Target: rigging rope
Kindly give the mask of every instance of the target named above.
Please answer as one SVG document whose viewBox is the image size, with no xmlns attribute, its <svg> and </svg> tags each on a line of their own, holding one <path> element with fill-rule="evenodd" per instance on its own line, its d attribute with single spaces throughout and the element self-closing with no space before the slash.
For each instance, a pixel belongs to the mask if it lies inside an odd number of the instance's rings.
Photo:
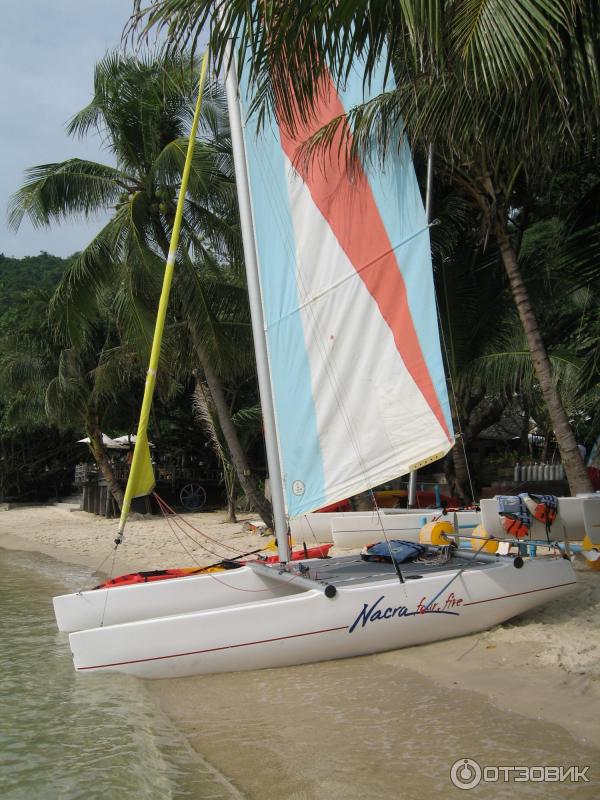
<svg viewBox="0 0 600 800">
<path fill-rule="evenodd" d="M 113 549 L 113 554 L 110 575 L 112 579 L 114 572 L 118 544 L 116 540 Z M 105 618 L 108 600 L 108 593 L 107 591 L 104 601 L 102 613 L 99 627 L 103 627 Z M 104 559 L 103 563 L 108 559 Z"/>
<path fill-rule="evenodd" d="M 441 317 L 437 294 L 434 286 L 434 295 L 439 328 L 446 362 L 447 373 L 456 415 L 458 434 L 463 451 L 467 473 L 472 501 L 475 502 L 475 492 L 468 460 L 465 443 L 462 431 L 461 417 L 457 401 L 457 398 L 450 368 L 449 353 Z"/>
<path fill-rule="evenodd" d="M 176 511 L 154 491 L 153 496 L 157 502 L 165 518 L 168 519 L 166 512 L 168 511 L 175 519 L 181 521 L 176 523 L 182 532 L 198 545 L 209 552 L 213 555 L 217 556 L 219 555 L 207 548 L 184 531 L 183 532 L 182 523 L 190 528 L 197 534 L 203 537 L 217 546 L 234 553 L 238 556 L 244 555 L 244 553 L 231 545 L 228 545 L 218 541 L 202 531 L 198 529 Z"/>
</svg>

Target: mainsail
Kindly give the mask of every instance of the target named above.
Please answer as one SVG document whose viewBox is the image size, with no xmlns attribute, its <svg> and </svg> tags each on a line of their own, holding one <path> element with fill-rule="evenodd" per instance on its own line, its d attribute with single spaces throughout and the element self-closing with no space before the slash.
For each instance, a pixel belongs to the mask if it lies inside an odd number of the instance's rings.
<svg viewBox="0 0 600 800">
<path fill-rule="evenodd" d="M 383 167 L 374 159 L 347 167 L 340 133 L 325 156 L 307 163 L 298 156 L 300 147 L 317 130 L 355 104 L 368 99 L 361 75 L 355 71 L 342 91 L 328 78 L 311 121 L 290 131 L 274 118 L 259 131 L 248 113 L 252 99 L 247 82 L 240 89 L 245 125 L 244 132 L 270 371 L 287 512 L 292 518 L 375 486 L 443 456 L 454 442 L 436 315 L 428 226 L 407 142 Z M 384 87 L 381 75 L 370 85 Z"/>
</svg>

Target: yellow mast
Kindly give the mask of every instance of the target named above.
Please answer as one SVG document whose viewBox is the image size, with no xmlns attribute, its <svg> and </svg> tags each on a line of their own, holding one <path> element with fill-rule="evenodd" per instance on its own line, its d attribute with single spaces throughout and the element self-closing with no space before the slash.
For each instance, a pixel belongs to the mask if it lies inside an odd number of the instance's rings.
<svg viewBox="0 0 600 800">
<path fill-rule="evenodd" d="M 123 541 L 123 533 L 133 498 L 149 494 L 155 486 L 155 480 L 149 450 L 147 430 L 154 391 L 165 322 L 183 214 L 183 209 L 199 120 L 208 63 L 208 50 L 203 56 L 200 73 L 198 95 L 188 145 L 169 250 L 158 309 L 152 346 L 133 457 L 121 512 L 116 543 Z"/>
</svg>

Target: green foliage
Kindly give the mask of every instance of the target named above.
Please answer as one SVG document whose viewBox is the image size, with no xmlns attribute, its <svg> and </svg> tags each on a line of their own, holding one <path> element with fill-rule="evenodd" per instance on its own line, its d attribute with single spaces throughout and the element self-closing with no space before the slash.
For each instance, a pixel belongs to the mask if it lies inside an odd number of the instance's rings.
<svg viewBox="0 0 600 800">
<path fill-rule="evenodd" d="M 142 363 L 148 359 L 154 322 L 186 149 L 198 78 L 197 62 L 187 57 L 165 55 L 136 58 L 110 53 L 96 66 L 93 97 L 91 103 L 71 120 L 69 133 L 84 136 L 94 129 L 112 150 L 117 167 L 70 160 L 61 164 L 43 165 L 29 170 L 27 183 L 12 197 L 11 220 L 16 227 L 25 214 L 35 223 L 47 224 L 65 217 L 86 215 L 97 209 L 112 211 L 111 219 L 82 252 L 73 257 L 51 302 L 51 321 L 63 346 L 83 348 L 107 313 L 113 318 L 122 340 Z M 185 324 L 196 347 L 202 346 L 219 372 L 231 375 L 247 370 L 253 359 L 249 355 L 249 327 L 239 323 L 248 316 L 239 267 L 241 248 L 229 137 L 222 90 L 217 84 L 208 87 L 203 100 L 200 137 L 193 158 L 176 269 L 170 324 Z M 242 313 L 231 321 L 232 308 Z M 176 357 L 169 363 L 182 363 Z"/>
<path fill-rule="evenodd" d="M 59 258 L 42 251 L 38 256 L 30 256 L 20 259 L 10 257 L 0 254 L 0 335 L 11 332 L 15 333 L 45 317 L 46 309 L 40 306 L 38 292 L 47 295 L 53 292 L 72 260 Z M 27 293 L 31 289 L 34 293 Z"/>
<path fill-rule="evenodd" d="M 197 40 L 202 30 L 210 30 L 210 48 L 217 65 L 222 65 L 228 40 L 237 41 L 239 60 L 257 86 L 257 106 L 263 114 L 276 107 L 290 125 L 309 115 L 326 71 L 331 71 L 335 80 L 343 83 L 357 57 L 364 59 L 367 84 L 381 67 L 386 74 L 399 69 L 412 71 L 412 92 L 421 107 L 423 98 L 430 94 L 433 105 L 446 105 L 448 127 L 470 136 L 474 127 L 466 114 L 467 94 L 455 93 L 459 82 L 473 95 L 487 94 L 491 102 L 485 111 L 493 109 L 492 97 L 498 99 L 508 90 L 512 97 L 521 96 L 512 113 L 514 120 L 521 119 L 535 137 L 535 127 L 528 124 L 528 103 L 539 88 L 539 99 L 568 115 L 574 109 L 564 102 L 565 87 L 576 87 L 578 109 L 597 114 L 600 85 L 598 49 L 600 13 L 594 0 L 404 0 L 374 3 L 367 0 L 333 3 L 328 0 L 272 0 L 268 3 L 249 3 L 244 0 L 215 4 L 207 0 L 156 0 L 150 3 L 135 0 L 131 29 L 143 36 L 156 29 L 165 34 L 174 50 Z M 511 139 L 501 141 L 504 149 L 514 146 Z M 541 87 L 537 80 L 541 73 L 547 78 Z M 423 124 L 433 116 L 428 112 L 421 120 Z M 490 117 L 488 129 L 493 130 L 494 120 Z"/>
<path fill-rule="evenodd" d="M 112 151 L 116 167 L 73 159 L 30 168 L 24 185 L 12 198 L 9 221 L 17 228 L 25 215 L 37 226 L 76 216 L 87 216 L 100 208 L 112 214 L 108 222 L 82 251 L 71 259 L 46 309 L 46 338 L 54 347 L 47 369 L 38 368 L 39 381 L 29 395 L 57 426 L 75 425 L 88 434 L 102 429 L 131 431 L 137 428 L 129 409 L 139 406 L 187 146 L 198 80 L 198 62 L 185 56 L 157 55 L 136 58 L 110 52 L 95 68 L 93 100 L 69 123 L 68 132 L 81 137 L 95 131 Z M 224 380 L 234 382 L 252 374 L 253 362 L 246 293 L 241 273 L 241 248 L 230 141 L 222 88 L 214 83 L 204 93 L 199 136 L 192 161 L 170 307 L 162 348 L 152 435 L 155 440 L 173 427 L 169 418 L 175 404 L 185 398 L 190 418 L 188 387 L 193 369 L 203 357 L 210 359 L 214 369 Z M 0 380 L 11 386 L 13 399 L 24 392 L 28 353 L 20 346 L 0 364 Z M 43 336 L 32 345 L 37 358 L 43 358 Z"/>
<path fill-rule="evenodd" d="M 49 299 L 70 261 L 42 252 L 39 256 L 17 259 L 0 256 L 0 422 L 0 499 L 45 500 L 70 492 L 74 465 L 81 454 L 80 446 L 75 445 L 77 435 L 73 430 L 59 431 L 48 423 L 44 406 L 45 381 L 50 379 L 58 353 L 51 340 L 47 314 Z"/>
</svg>

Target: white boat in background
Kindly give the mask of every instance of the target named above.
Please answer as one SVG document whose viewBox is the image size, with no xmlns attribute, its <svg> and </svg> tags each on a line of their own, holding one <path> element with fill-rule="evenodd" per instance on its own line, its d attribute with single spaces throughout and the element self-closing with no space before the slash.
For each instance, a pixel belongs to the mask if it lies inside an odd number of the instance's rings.
<svg viewBox="0 0 600 800">
<path fill-rule="evenodd" d="M 419 542 L 422 529 L 427 524 L 437 520 L 450 522 L 458 533 L 467 536 L 481 523 L 480 512 L 474 511 L 451 512 L 447 514 L 437 510 L 411 514 L 391 516 L 383 515 L 379 516 L 373 515 L 369 518 L 355 518 L 349 517 L 332 519 L 331 524 L 332 539 L 336 547 L 347 549 L 355 549 L 382 539 L 392 539 Z"/>
<path fill-rule="evenodd" d="M 226 83 L 277 539 L 281 564 L 252 564 L 228 571 L 78 593 L 54 599 L 59 628 L 69 631 L 75 668 L 82 672 L 122 672 L 148 679 L 291 665 L 374 653 L 480 631 L 564 594 L 576 583 L 571 563 L 557 552 L 551 557 L 533 559 L 460 550 L 453 546 L 411 548 L 419 554 L 401 563 L 392 556 L 377 562 L 356 556 L 298 561 L 289 560 L 288 518 L 300 517 L 386 482 L 442 457 L 453 445 L 452 426 L 436 321 L 428 227 L 407 141 L 383 170 L 371 160 L 348 169 L 335 142 L 329 157 L 315 170 L 297 157 L 300 146 L 314 132 L 367 92 L 356 62 L 344 87 L 323 84 L 313 121 L 292 132 L 271 116 L 260 135 L 250 119 L 242 120 L 233 60 Z M 146 432 L 140 423 L 126 498 L 152 482 Z M 384 514 L 378 517 L 378 530 L 402 531 L 402 538 L 433 511 L 410 514 Z M 374 516 L 366 515 L 351 534 L 377 538 Z M 379 92 L 390 78 L 375 75 L 367 91 Z M 247 86 L 242 87 L 241 103 L 246 113 L 252 100 Z M 148 420 L 149 402 L 145 393 L 142 418 Z M 336 514 L 339 524 L 349 526 L 352 518 Z M 146 387 L 153 385 L 152 361 Z"/>
<path fill-rule="evenodd" d="M 385 517 L 409 516 L 414 518 L 415 523 L 424 519 L 429 522 L 432 516 L 444 514 L 443 509 L 425 509 L 421 511 L 417 509 L 380 508 L 376 510 L 366 511 L 320 512 L 308 513 L 290 520 L 290 530 L 293 541 L 304 542 L 308 544 L 331 543 L 337 544 L 333 536 L 332 527 L 332 521 L 366 519 L 369 526 L 380 524 L 379 520 Z M 412 522 L 406 527 L 413 527 Z"/>
</svg>

